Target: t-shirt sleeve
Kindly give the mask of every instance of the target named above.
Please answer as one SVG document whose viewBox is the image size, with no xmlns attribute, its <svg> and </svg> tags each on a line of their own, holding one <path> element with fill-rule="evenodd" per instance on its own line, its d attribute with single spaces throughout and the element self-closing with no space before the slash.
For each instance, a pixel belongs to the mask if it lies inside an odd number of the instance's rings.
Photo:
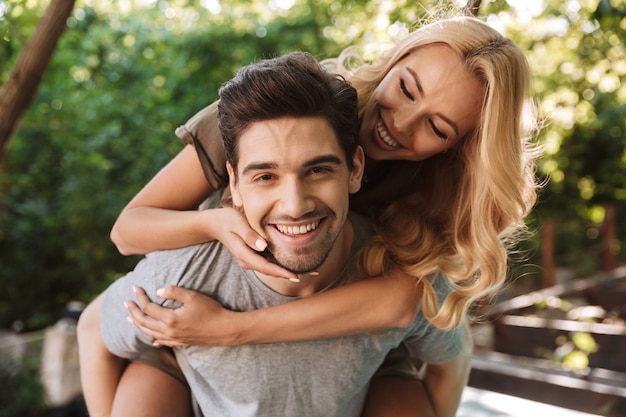
<svg viewBox="0 0 626 417">
<path fill-rule="evenodd" d="M 464 323 L 452 330 L 443 330 L 438 328 L 428 321 L 423 315 L 421 309 L 420 310 L 415 321 L 413 330 L 405 340 L 412 356 L 419 358 L 427 363 L 441 363 L 450 360 L 459 354 L 463 347 L 464 339 Z M 453 291 L 444 275 L 438 274 L 433 283 L 433 287 L 437 294 L 440 307 L 446 297 Z"/>
<path fill-rule="evenodd" d="M 193 145 L 197 153 L 203 169 L 206 179 L 213 190 L 217 190 L 226 186 L 228 182 L 228 177 L 226 169 L 226 159 L 218 126 L 217 107 L 217 101 L 216 101 L 198 112 L 190 119 L 185 124 L 178 127 L 175 132 L 183 143 Z"/>
<path fill-rule="evenodd" d="M 407 343 L 403 342 L 398 347 L 391 350 L 387 355 L 383 363 L 377 371 L 374 377 L 388 376 L 392 376 L 416 379 L 422 379 L 424 362 L 419 357 L 414 357 L 412 351 Z"/>
<path fill-rule="evenodd" d="M 134 270 L 123 277 L 117 280 L 106 289 L 103 296 L 101 311 L 101 332 L 103 340 L 110 352 L 117 356 L 128 359 L 134 359 L 146 350 L 152 348 L 152 339 L 126 320 L 130 314 L 123 303 L 129 300 L 137 302 L 132 286 L 142 287 L 153 301 L 162 304 L 165 300 L 155 296 L 156 290 L 166 285 L 177 285 L 180 279 L 181 271 L 185 264 L 184 253 L 180 253 L 180 258 L 175 257 L 176 251 L 162 251 L 149 254 L 137 264 Z M 176 262 L 171 261 L 175 258 Z"/>
<path fill-rule="evenodd" d="M 464 342 L 464 324 L 452 330 L 442 330 L 427 321 L 420 310 L 409 330 L 408 334 L 397 348 L 391 350 L 374 376 L 396 376 L 417 379 L 423 378 L 423 365 L 429 363 L 441 363 L 451 360 L 460 353 Z M 444 276 L 440 274 L 435 279 L 433 286 L 438 296 L 438 300 L 440 305 L 452 290 Z"/>
</svg>

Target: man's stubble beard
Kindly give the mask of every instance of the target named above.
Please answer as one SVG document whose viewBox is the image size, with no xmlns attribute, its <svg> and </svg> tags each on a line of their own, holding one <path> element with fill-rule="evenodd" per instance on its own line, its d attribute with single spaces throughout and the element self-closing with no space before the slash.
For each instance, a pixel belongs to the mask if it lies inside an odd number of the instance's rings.
<svg viewBox="0 0 626 417">
<path fill-rule="evenodd" d="M 271 242 L 268 245 L 268 247 L 263 254 L 266 258 L 280 266 L 296 274 L 304 274 L 315 271 L 325 262 L 333 247 L 335 239 L 331 242 L 324 242 L 324 245 L 317 245 L 313 248 L 294 248 L 294 250 L 286 251 L 277 250 Z"/>
<path fill-rule="evenodd" d="M 321 267 L 328 257 L 342 232 L 346 219 L 337 219 L 334 213 L 330 213 L 325 217 L 325 222 L 333 222 L 336 224 L 341 224 L 341 227 L 334 229 L 329 229 L 323 239 L 312 246 L 300 247 L 282 248 L 278 245 L 274 245 L 272 241 L 268 239 L 268 247 L 266 250 L 269 256 L 266 256 L 269 260 L 290 271 L 297 274 L 304 274 L 315 271 Z"/>
</svg>

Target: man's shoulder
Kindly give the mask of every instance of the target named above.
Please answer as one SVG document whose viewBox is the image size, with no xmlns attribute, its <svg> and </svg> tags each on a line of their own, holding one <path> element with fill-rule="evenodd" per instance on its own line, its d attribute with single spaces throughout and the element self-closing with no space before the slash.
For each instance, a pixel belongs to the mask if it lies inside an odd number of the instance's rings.
<svg viewBox="0 0 626 417">
<path fill-rule="evenodd" d="M 200 262 L 203 266 L 216 260 L 221 259 L 231 258 L 230 254 L 223 245 L 218 241 L 212 241 L 203 243 L 180 248 L 155 251 L 146 255 L 144 261 L 157 266 L 161 265 L 169 269 L 183 267 L 190 264 Z"/>
<path fill-rule="evenodd" d="M 373 222 L 367 217 L 353 211 L 349 211 L 348 218 L 351 223 L 353 230 L 353 239 L 351 255 L 354 256 L 356 253 L 365 243 L 373 233 Z"/>
<path fill-rule="evenodd" d="M 355 233 L 360 233 L 370 235 L 373 233 L 373 222 L 370 217 L 351 210 L 348 214 L 348 217 L 353 226 Z"/>
</svg>

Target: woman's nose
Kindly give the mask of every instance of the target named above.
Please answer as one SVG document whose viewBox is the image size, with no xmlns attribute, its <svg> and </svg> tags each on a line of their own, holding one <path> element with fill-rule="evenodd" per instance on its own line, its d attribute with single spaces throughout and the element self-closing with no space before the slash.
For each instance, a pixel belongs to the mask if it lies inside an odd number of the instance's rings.
<svg viewBox="0 0 626 417">
<path fill-rule="evenodd" d="M 421 119 L 420 110 L 419 106 L 412 106 L 409 108 L 405 107 L 396 111 L 393 116 L 393 124 L 395 129 L 400 133 L 409 136 L 411 136 L 416 129 L 418 121 Z"/>
</svg>

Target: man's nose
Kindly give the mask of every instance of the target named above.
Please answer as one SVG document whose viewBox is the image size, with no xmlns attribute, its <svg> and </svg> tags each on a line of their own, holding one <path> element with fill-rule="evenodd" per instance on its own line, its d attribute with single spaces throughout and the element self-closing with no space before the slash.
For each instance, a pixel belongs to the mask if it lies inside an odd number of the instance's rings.
<svg viewBox="0 0 626 417">
<path fill-rule="evenodd" d="M 289 180 L 284 183 L 280 190 L 280 208 L 281 214 L 289 216 L 295 219 L 301 217 L 315 209 L 315 205 L 314 201 L 311 197 L 306 184 L 298 180 Z"/>
</svg>

